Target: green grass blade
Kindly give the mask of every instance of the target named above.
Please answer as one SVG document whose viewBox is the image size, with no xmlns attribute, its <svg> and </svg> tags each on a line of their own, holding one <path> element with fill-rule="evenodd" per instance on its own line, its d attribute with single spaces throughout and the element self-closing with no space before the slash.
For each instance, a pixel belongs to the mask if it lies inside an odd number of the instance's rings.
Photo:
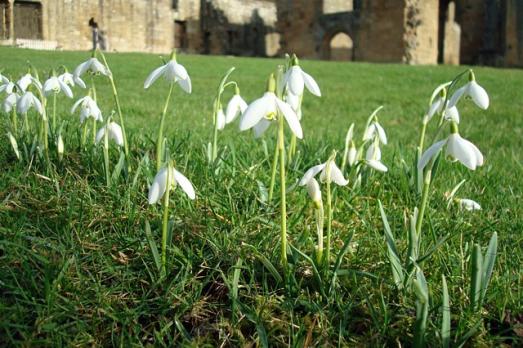
<svg viewBox="0 0 523 348">
<path fill-rule="evenodd" d="M 276 268 L 269 260 L 269 259 L 257 251 L 257 250 L 254 246 L 244 243 L 242 245 L 248 247 L 271 274 L 275 279 L 278 282 L 282 282 L 283 280 L 281 276 L 278 272 Z"/>
<path fill-rule="evenodd" d="M 354 230 L 352 230 L 344 242 L 344 246 L 343 247 L 338 254 L 336 261 L 334 265 L 332 278 L 329 292 L 330 296 L 334 290 L 335 284 L 337 278 L 338 272 L 341 266 L 343 258 L 349 249 L 350 244 L 352 240 L 354 234 Z"/>
</svg>

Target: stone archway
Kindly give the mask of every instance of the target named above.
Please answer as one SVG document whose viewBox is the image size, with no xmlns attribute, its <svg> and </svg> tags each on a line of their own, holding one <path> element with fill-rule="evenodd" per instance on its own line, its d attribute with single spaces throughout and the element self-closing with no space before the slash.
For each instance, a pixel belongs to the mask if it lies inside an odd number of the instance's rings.
<svg viewBox="0 0 523 348">
<path fill-rule="evenodd" d="M 340 61 L 352 61 L 354 57 L 354 43 L 352 38 L 345 32 L 341 31 L 328 36 L 327 53 L 327 59 L 331 60 Z"/>
</svg>

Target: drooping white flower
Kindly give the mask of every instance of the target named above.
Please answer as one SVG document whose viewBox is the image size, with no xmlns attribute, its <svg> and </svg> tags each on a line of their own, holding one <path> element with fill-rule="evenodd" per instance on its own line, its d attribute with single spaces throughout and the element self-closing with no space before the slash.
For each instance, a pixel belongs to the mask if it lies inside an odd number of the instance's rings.
<svg viewBox="0 0 523 348">
<path fill-rule="evenodd" d="M 364 141 L 371 140 L 376 136 L 378 136 L 378 137 L 381 142 L 382 143 L 386 145 L 387 143 L 387 137 L 385 132 L 383 128 L 376 119 L 369 124 L 364 133 L 363 139 Z"/>
<path fill-rule="evenodd" d="M 2 108 L 5 113 L 10 113 L 16 105 L 18 100 L 21 97 L 16 93 L 11 93 L 5 98 L 2 104 Z"/>
<path fill-rule="evenodd" d="M 453 107 L 449 107 L 445 108 L 443 115 L 446 121 L 453 121 L 459 124 L 460 120 L 460 116 L 458 110 L 456 106 L 451 106 Z"/>
<path fill-rule="evenodd" d="M 35 78 L 29 73 L 27 73 L 18 80 L 16 84 L 24 93 L 31 84 L 35 86 L 40 90 L 42 90 L 42 86 L 39 80 Z"/>
<path fill-rule="evenodd" d="M 148 200 L 148 204 L 154 204 L 160 201 L 165 193 L 167 188 L 174 189 L 178 183 L 182 189 L 187 195 L 191 200 L 195 199 L 195 192 L 193 186 L 189 180 L 182 174 L 174 168 L 170 168 L 171 171 L 169 176 L 169 167 L 163 167 L 157 174 L 154 179 L 152 184 L 149 189 Z M 168 184 L 168 178 L 170 179 Z"/>
<path fill-rule="evenodd" d="M 484 110 L 489 107 L 489 97 L 485 89 L 481 86 L 475 81 L 475 77 L 472 71 L 470 71 L 469 76 L 469 82 L 464 86 L 460 88 L 454 93 L 450 99 L 449 104 L 450 107 L 455 106 L 460 99 L 464 96 L 470 97 L 477 106 Z"/>
<path fill-rule="evenodd" d="M 244 100 L 240 95 L 239 93 L 233 96 L 229 102 L 226 108 L 225 117 L 225 123 L 228 124 L 232 122 L 240 115 L 244 113 L 248 106 L 246 102 Z"/>
<path fill-rule="evenodd" d="M 379 171 L 383 172 L 387 172 L 388 168 L 381 162 L 381 151 L 379 147 L 379 144 L 376 140 L 374 143 L 370 145 L 366 152 L 365 161 L 366 164 L 372 168 Z"/>
<path fill-rule="evenodd" d="M 479 166 L 483 165 L 483 156 L 477 147 L 469 141 L 463 138 L 457 132 L 450 134 L 447 138 L 436 143 L 429 147 L 421 157 L 418 163 L 418 170 L 422 170 L 437 153 L 446 145 L 446 155 L 457 160 L 470 169 L 474 170 Z"/>
<path fill-rule="evenodd" d="M 8 132 L 7 135 L 12 147 L 15 154 L 18 160 L 20 160 L 20 153 L 19 151 L 17 142 L 15 138 L 11 133 L 12 132 Z"/>
<path fill-rule="evenodd" d="M 250 104 L 241 117 L 239 128 L 243 131 L 254 127 L 264 120 L 266 120 L 257 127 L 261 134 L 270 125 L 270 121 L 275 120 L 279 112 L 283 115 L 291 130 L 299 139 L 303 138 L 303 132 L 298 118 L 291 106 L 278 98 L 273 92 L 267 91 L 263 96 Z"/>
<path fill-rule="evenodd" d="M 226 124 L 226 117 L 224 113 L 222 108 L 219 108 L 219 109 L 216 116 L 216 121 L 217 125 L 216 125 L 218 130 L 223 130 Z"/>
<path fill-rule="evenodd" d="M 72 98 L 73 94 L 69 86 L 65 83 L 59 78 L 55 76 L 51 76 L 44 84 L 43 89 L 44 94 L 46 97 L 52 94 L 57 94 L 62 91 L 67 97 Z"/>
<path fill-rule="evenodd" d="M 305 87 L 314 95 L 321 97 L 321 93 L 320 89 L 318 85 L 312 76 L 303 71 L 299 65 L 297 57 L 294 54 L 292 60 L 292 65 L 287 71 L 284 76 L 284 82 L 288 89 L 293 95 L 298 96 L 302 96 Z"/>
<path fill-rule="evenodd" d="M 81 80 L 81 76 L 85 73 L 89 71 L 95 74 L 99 73 L 106 76 L 110 76 L 111 74 L 110 70 L 96 58 L 93 57 L 77 66 L 73 74 L 73 79 L 76 84 L 83 88 L 87 88 L 86 87 L 85 83 Z"/>
<path fill-rule="evenodd" d="M 16 85 L 4 76 L 0 74 L 0 93 L 4 92 L 5 91 L 8 95 L 13 93 L 15 86 Z"/>
<path fill-rule="evenodd" d="M 313 202 L 317 203 L 321 202 L 322 197 L 321 192 L 319 185 L 319 184 L 315 178 L 311 178 L 306 184 L 309 195 Z"/>
<path fill-rule="evenodd" d="M 96 135 L 96 143 L 98 143 L 104 138 L 106 130 L 107 132 L 108 130 L 108 139 L 113 141 L 120 147 L 124 145 L 123 133 L 121 128 L 118 124 L 114 122 L 110 122 L 109 124 L 99 129 Z"/>
<path fill-rule="evenodd" d="M 31 107 L 35 108 L 38 113 L 42 115 L 43 115 L 44 112 L 43 107 L 41 102 L 32 92 L 28 91 L 27 91 L 19 98 L 16 104 L 17 106 L 17 112 L 20 114 L 26 114 Z"/>
<path fill-rule="evenodd" d="M 330 177 L 328 180 L 335 183 L 340 186 L 344 186 L 348 184 L 349 181 L 344 178 L 341 171 L 333 160 L 329 160 L 322 164 L 314 166 L 307 170 L 302 178 L 299 182 L 299 186 L 304 186 L 308 184 L 317 174 L 321 172 L 320 177 L 320 182 L 327 182 L 327 164 L 330 168 Z"/>
<path fill-rule="evenodd" d="M 82 124 L 86 118 L 91 117 L 98 121 L 103 121 L 102 115 L 101 111 L 97 105 L 97 104 L 89 95 L 78 100 L 73 106 L 71 110 L 71 114 L 74 113 L 78 106 L 80 106 L 80 120 Z"/>
<path fill-rule="evenodd" d="M 351 167 L 356 163 L 357 159 L 357 150 L 353 141 L 351 141 L 351 142 L 347 156 L 347 162 Z"/>
<path fill-rule="evenodd" d="M 83 80 L 79 77 L 75 77 L 72 73 L 66 72 L 58 76 L 58 79 L 68 86 L 73 87 L 77 84 L 81 87 L 85 88 L 85 84 Z"/>
<path fill-rule="evenodd" d="M 481 210 L 481 208 L 480 204 L 470 199 L 462 199 L 458 198 L 456 200 L 462 210 L 463 209 L 470 211 Z"/>
<path fill-rule="evenodd" d="M 149 88 L 160 76 L 164 76 L 167 81 L 171 83 L 178 83 L 183 90 L 188 93 L 191 93 L 192 89 L 191 80 L 189 75 L 187 71 L 184 66 L 176 62 L 176 58 L 174 58 L 164 65 L 159 67 L 152 71 L 145 81 L 144 86 L 145 89 Z"/>
</svg>

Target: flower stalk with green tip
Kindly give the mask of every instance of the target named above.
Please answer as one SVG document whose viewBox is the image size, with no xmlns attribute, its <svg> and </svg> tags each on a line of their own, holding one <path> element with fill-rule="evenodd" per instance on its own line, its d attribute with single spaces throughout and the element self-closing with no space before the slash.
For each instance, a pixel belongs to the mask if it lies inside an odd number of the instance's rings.
<svg viewBox="0 0 523 348">
<path fill-rule="evenodd" d="M 96 143 L 99 143 L 103 137 L 104 141 L 103 146 L 104 160 L 106 179 L 106 184 L 108 188 L 111 184 L 111 180 L 109 168 L 109 139 L 115 142 L 117 146 L 121 147 L 124 143 L 123 140 L 123 136 L 121 127 L 116 123 L 111 121 L 111 116 L 107 120 L 106 125 L 99 130 L 96 135 Z"/>
<path fill-rule="evenodd" d="M 325 267 L 328 267 L 330 262 L 330 256 L 332 228 L 332 223 L 333 209 L 332 200 L 331 183 L 334 183 L 340 186 L 345 186 L 349 183 L 344 177 L 342 171 L 337 166 L 335 162 L 336 152 L 334 152 L 325 163 L 311 167 L 310 169 L 306 171 L 299 183 L 300 186 L 313 185 L 312 181 L 316 175 L 320 173 L 320 181 L 326 183 L 327 203 L 327 232 L 326 241 L 325 256 L 322 261 Z"/>
<path fill-rule="evenodd" d="M 148 202 L 151 205 L 156 203 L 162 201 L 163 205 L 162 231 L 161 260 L 161 272 L 162 276 L 166 276 L 166 252 L 168 228 L 169 210 L 169 195 L 170 191 L 175 189 L 178 184 L 191 200 L 194 200 L 196 196 L 193 185 L 191 183 L 185 176 L 174 168 L 174 165 L 170 160 L 166 167 L 162 168 L 155 177 L 152 184 L 149 189 Z"/>
<path fill-rule="evenodd" d="M 192 91 L 192 87 L 191 80 L 184 66 L 178 63 L 176 59 L 176 53 L 173 49 L 169 62 L 152 71 L 144 82 L 144 89 L 148 89 L 157 79 L 163 76 L 169 84 L 169 90 L 165 102 L 161 117 L 156 144 L 156 166 L 158 171 L 162 167 L 164 158 L 163 137 L 164 126 L 168 108 L 174 86 L 177 82 L 185 92 L 190 94 Z"/>
</svg>

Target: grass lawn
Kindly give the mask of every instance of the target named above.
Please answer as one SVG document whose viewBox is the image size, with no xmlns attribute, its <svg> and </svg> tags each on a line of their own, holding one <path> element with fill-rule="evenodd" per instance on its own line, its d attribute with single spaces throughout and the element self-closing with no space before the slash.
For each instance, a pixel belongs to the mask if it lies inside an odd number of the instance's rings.
<svg viewBox="0 0 523 348">
<path fill-rule="evenodd" d="M 206 146 L 213 134 L 212 105 L 221 76 L 233 65 L 237 68 L 230 77 L 239 84 L 243 98 L 249 103 L 263 94 L 267 77 L 283 60 L 182 55 L 177 58 L 191 76 L 194 91 L 189 96 L 176 86 L 166 124 L 169 152 L 179 169 L 195 184 L 197 199 L 190 202 L 179 188 L 171 192 L 167 276 L 160 278 L 144 227 L 149 220 L 154 240 L 160 245 L 162 208 L 147 205 L 148 188 L 155 174 L 155 136 L 169 85 L 159 80 L 145 91 L 142 84 L 149 73 L 163 63 L 157 56 L 144 54 L 107 54 L 107 59 L 117 84 L 130 144 L 132 172 L 106 188 L 102 148 L 80 148 L 78 114 L 70 115 L 71 105 L 87 92 L 74 87 L 74 101 L 59 95 L 57 112 L 64 123 L 65 156 L 61 163 L 53 151 L 50 170 L 39 156 L 18 162 L 6 137 L 9 117 L 1 113 L 0 174 L 0 345 L 71 346 L 165 346 L 182 345 L 195 346 L 410 346 L 414 340 L 417 298 L 414 290 L 398 290 L 392 274 L 378 201 L 382 203 L 402 258 L 408 249 L 407 226 L 420 197 L 409 182 L 423 117 L 433 88 L 463 72 L 467 67 L 386 65 L 380 64 L 301 61 L 302 68 L 316 78 L 323 95 L 320 99 L 305 91 L 302 124 L 305 139 L 298 142 L 298 153 L 287 166 L 287 215 L 290 273 L 285 279 L 280 263 L 280 187 L 277 179 L 274 202 L 267 202 L 265 192 L 270 180 L 272 155 L 276 140 L 276 127 L 272 126 L 262 140 L 254 139 L 251 132 L 238 132 L 237 122 L 219 133 L 220 165 L 207 164 Z M 419 261 L 429 287 L 428 321 L 425 336 L 429 346 L 441 345 L 440 324 L 442 317 L 442 274 L 446 277 L 450 302 L 452 345 L 523 345 L 523 210 L 522 206 L 523 144 L 523 70 L 474 68 L 476 79 L 490 94 L 490 108 L 482 111 L 469 100 L 460 101 L 460 135 L 476 144 L 485 157 L 485 164 L 474 171 L 443 159 L 434 178 L 422 231 L 420 254 L 429 256 Z M 295 185 L 309 167 L 326 161 L 333 150 L 337 150 L 340 164 L 347 128 L 355 122 L 355 138 L 359 147 L 368 115 L 379 105 L 385 106 L 378 116 L 390 141 L 381 148 L 388 173 L 368 173 L 360 185 L 334 188 L 333 263 L 344 248 L 334 280 L 331 273 L 316 272 L 308 257 L 313 257 L 316 235 L 314 208 L 304 188 Z M 39 70 L 40 78 L 64 64 L 70 71 L 90 56 L 88 52 L 45 52 L 0 47 L 0 73 L 15 80 L 28 69 L 27 61 Z M 498 255 L 482 309 L 472 311 L 469 297 L 472 245 L 478 242 L 484 255 L 493 232 L 499 235 Z M 448 206 L 444 195 L 465 178 L 457 196 L 480 202 L 482 211 L 469 212 Z M 95 80 L 99 105 L 105 117 L 115 108 L 109 83 L 100 75 Z M 111 146 L 111 167 L 118 161 L 118 150 Z M 426 146 L 430 146 L 436 126 L 430 125 Z M 232 94 L 227 91 L 224 105 Z"/>
</svg>

